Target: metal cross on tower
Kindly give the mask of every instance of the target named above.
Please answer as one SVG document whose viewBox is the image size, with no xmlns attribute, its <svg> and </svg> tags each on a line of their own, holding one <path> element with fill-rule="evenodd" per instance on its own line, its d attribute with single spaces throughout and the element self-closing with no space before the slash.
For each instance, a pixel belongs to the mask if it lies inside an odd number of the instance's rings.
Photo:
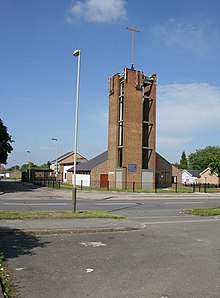
<svg viewBox="0 0 220 298">
<path fill-rule="evenodd" d="M 132 31 L 132 60 L 131 69 L 134 69 L 134 32 L 140 32 L 140 31 L 133 28 L 134 27 L 130 28 L 129 27 L 125 28 Z"/>
</svg>

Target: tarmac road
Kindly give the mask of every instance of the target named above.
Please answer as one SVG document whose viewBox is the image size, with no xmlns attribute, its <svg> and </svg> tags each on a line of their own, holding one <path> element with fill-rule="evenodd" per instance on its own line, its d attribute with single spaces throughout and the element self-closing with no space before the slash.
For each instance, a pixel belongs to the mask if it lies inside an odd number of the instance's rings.
<svg viewBox="0 0 220 298">
<path fill-rule="evenodd" d="M 31 234 L 19 229 L 19 234 L 0 233 L 0 248 L 6 255 L 8 264 L 16 284 L 17 292 L 22 298 L 65 297 L 89 297 L 93 298 L 114 297 L 139 297 L 160 298 L 205 297 L 215 298 L 220 297 L 220 218 L 201 218 L 180 213 L 181 208 L 191 208 L 195 206 L 220 206 L 219 195 L 207 196 L 199 194 L 192 197 L 186 196 L 149 196 L 145 197 L 132 195 L 105 193 L 99 194 L 91 193 L 92 205 L 96 204 L 96 209 L 102 208 L 106 210 L 124 214 L 132 224 L 142 224 L 142 229 L 132 231 L 105 233 L 107 232 L 91 233 L 55 234 L 52 230 L 50 235 Z M 13 202 L 17 195 L 17 202 L 27 201 L 30 209 L 31 202 L 70 202 L 67 196 L 62 197 L 60 192 L 50 192 L 51 198 L 45 198 L 48 190 L 35 190 L 23 191 L 0 195 L 0 202 Z M 89 206 L 88 193 L 80 193 L 81 198 L 78 203 L 85 207 Z M 112 197 L 107 199 L 107 195 Z"/>
<path fill-rule="evenodd" d="M 207 222 L 197 223 L 187 222 L 185 223 L 174 223 L 150 225 L 140 231 L 127 232 L 67 234 L 63 234 L 39 236 L 27 234 L 19 235 L 7 235 L 1 238 L 1 248 L 6 254 L 9 267 L 14 277 L 19 297 L 27 298 L 82 297 L 100 298 L 105 297 L 114 298 L 118 297 L 127 298 L 139 297 L 160 298 L 164 297 L 173 298 L 191 297 L 198 298 L 206 297 L 215 298 L 220 298 L 220 235 L 219 222 Z"/>
</svg>

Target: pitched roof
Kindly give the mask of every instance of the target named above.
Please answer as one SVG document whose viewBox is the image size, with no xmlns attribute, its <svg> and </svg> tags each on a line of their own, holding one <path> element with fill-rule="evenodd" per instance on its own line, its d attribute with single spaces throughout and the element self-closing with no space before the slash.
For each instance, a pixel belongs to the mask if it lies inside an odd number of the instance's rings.
<svg viewBox="0 0 220 298">
<path fill-rule="evenodd" d="M 211 168 L 209 167 L 207 168 L 200 173 L 200 175 L 203 175 L 205 172 L 210 171 L 211 173 Z M 213 174 L 217 176 L 218 177 L 220 177 L 220 173 L 213 172 Z"/>
<path fill-rule="evenodd" d="M 185 168 L 183 171 L 182 169 L 182 173 L 184 171 L 189 173 L 190 175 L 190 176 L 199 178 L 200 176 L 200 171 L 198 170 L 191 170 L 187 169 L 187 171 Z"/>
<path fill-rule="evenodd" d="M 86 162 L 80 163 L 77 164 L 76 171 L 79 172 L 89 172 L 94 168 L 104 162 L 108 160 L 108 151 L 106 151 L 102 153 Z M 72 172 L 74 171 L 74 167 L 73 167 L 69 169 L 68 172 Z"/>
<path fill-rule="evenodd" d="M 58 162 L 59 162 L 73 154 L 74 154 L 74 151 L 69 151 L 71 152 L 68 152 L 62 155 L 57 158 Z M 77 155 L 81 156 L 83 158 L 88 159 L 86 157 L 81 154 L 82 153 L 77 152 Z M 51 161 L 51 163 L 55 163 L 56 161 L 56 159 L 55 159 Z"/>
<path fill-rule="evenodd" d="M 57 160 L 59 161 L 65 158 L 74 153 L 74 151 L 69 151 L 71 152 L 68 152 L 58 157 Z M 54 159 L 50 162 L 52 163 L 56 162 L 56 159 Z"/>
</svg>

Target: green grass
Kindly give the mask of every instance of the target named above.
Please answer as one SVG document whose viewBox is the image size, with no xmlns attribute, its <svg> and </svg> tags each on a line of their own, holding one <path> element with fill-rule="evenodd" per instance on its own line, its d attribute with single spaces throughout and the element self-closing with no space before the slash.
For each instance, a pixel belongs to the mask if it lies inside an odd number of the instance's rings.
<svg viewBox="0 0 220 298">
<path fill-rule="evenodd" d="M 177 192 L 180 193 L 193 193 L 193 188 L 192 186 L 188 186 L 188 187 L 183 185 L 179 186 L 178 184 Z M 171 187 L 167 188 L 159 188 L 157 189 L 157 193 L 174 193 L 176 192 L 176 188 L 174 187 Z M 93 191 L 106 191 L 109 189 L 105 188 L 95 187 L 90 187 L 84 186 L 83 185 L 82 190 Z M 62 183 L 60 185 L 60 189 L 63 190 L 71 190 L 73 189 L 73 185 L 72 184 Z M 122 192 L 133 192 L 133 191 L 132 187 L 125 189 L 110 188 L 109 191 Z M 135 189 L 135 192 L 152 193 L 156 192 L 155 191 L 154 189 Z M 208 185 L 206 189 L 207 193 L 212 192 L 220 192 L 220 189 L 218 188 L 214 188 L 212 187 L 208 188 Z M 204 193 L 204 188 L 205 187 L 201 186 L 200 192 Z M 81 189 L 81 186 L 77 185 L 79 186 L 76 186 L 77 189 Z M 199 191 L 197 186 L 197 188 L 195 188 L 196 193 L 197 192 Z"/>
<path fill-rule="evenodd" d="M 13 286 L 11 278 L 9 274 L 9 271 L 5 263 L 4 255 L 1 252 L 0 254 L 0 285 L 2 288 L 4 295 L 4 297 L 8 298 L 12 298 L 15 297 L 14 294 Z"/>
<path fill-rule="evenodd" d="M 91 218 L 106 218 L 123 219 L 123 216 L 118 214 L 114 214 L 98 210 L 92 210 L 78 211 L 74 212 L 71 210 L 67 210 L 69 211 L 0 211 L 0 220 L 24 220 L 45 219 L 70 219 Z"/>
<path fill-rule="evenodd" d="M 196 208 L 189 210 L 185 210 L 184 213 L 189 214 L 201 216 L 213 216 L 220 215 L 220 207 L 218 208 Z"/>
</svg>

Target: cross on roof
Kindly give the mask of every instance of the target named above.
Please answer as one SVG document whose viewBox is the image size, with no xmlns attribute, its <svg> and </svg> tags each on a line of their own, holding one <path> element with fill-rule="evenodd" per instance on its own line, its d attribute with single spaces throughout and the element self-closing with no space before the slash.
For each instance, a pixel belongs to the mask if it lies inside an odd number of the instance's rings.
<svg viewBox="0 0 220 298">
<path fill-rule="evenodd" d="M 138 30 L 134 29 L 134 27 L 131 28 L 127 27 L 126 29 L 130 30 L 131 32 L 132 30 L 132 60 L 131 69 L 134 69 L 134 32 L 141 32 Z"/>
</svg>

